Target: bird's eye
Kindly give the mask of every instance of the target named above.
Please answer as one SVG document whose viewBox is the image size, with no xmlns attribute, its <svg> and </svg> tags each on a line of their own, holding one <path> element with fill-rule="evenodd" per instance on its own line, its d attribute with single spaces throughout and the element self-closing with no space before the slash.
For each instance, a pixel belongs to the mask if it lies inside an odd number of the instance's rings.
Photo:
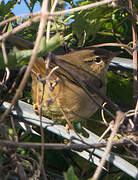
<svg viewBox="0 0 138 180">
<path fill-rule="evenodd" d="M 97 58 L 93 59 L 94 62 L 99 63 L 100 63 L 101 59 L 100 57 L 95 57 Z"/>
<path fill-rule="evenodd" d="M 88 57 L 84 59 L 84 62 L 88 63 L 97 62 L 95 63 L 100 63 L 102 59 L 101 57 Z"/>
</svg>

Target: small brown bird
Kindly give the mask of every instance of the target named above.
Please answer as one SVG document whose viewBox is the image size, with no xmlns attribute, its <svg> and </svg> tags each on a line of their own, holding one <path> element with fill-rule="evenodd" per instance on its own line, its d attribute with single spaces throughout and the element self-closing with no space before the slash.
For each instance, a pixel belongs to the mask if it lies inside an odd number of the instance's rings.
<svg viewBox="0 0 138 180">
<path fill-rule="evenodd" d="M 40 104 L 42 105 L 42 115 L 49 117 L 54 120 L 65 120 L 66 118 L 72 121 L 83 120 L 90 117 L 94 113 L 96 112 L 99 107 L 96 103 L 102 104 L 103 100 L 91 89 L 91 85 L 96 87 L 101 92 L 104 94 L 106 93 L 106 85 L 105 80 L 110 61 L 112 60 L 112 58 L 120 54 L 118 51 L 114 53 L 100 48 L 87 47 L 79 50 L 75 50 L 67 54 L 54 57 L 53 55 L 48 57 L 49 61 L 45 62 L 43 58 L 38 58 L 35 63 L 33 67 L 31 75 L 32 79 L 32 98 L 34 102 L 34 108 L 36 113 L 39 114 Z M 91 92 L 93 99 L 88 95 L 87 90 Z M 49 67 L 47 67 L 49 63 Z"/>
</svg>

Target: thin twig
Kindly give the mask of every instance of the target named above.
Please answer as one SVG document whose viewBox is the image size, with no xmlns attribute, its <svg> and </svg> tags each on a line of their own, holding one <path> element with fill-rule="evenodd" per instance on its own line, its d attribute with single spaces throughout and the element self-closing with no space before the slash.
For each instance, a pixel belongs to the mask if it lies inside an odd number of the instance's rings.
<svg viewBox="0 0 138 180">
<path fill-rule="evenodd" d="M 39 161 L 39 165 L 37 164 L 38 167 L 40 170 L 39 174 L 37 175 L 37 177 L 35 176 L 35 178 L 39 179 L 40 178 L 40 174 L 42 174 L 43 177 L 43 179 L 46 179 L 47 180 L 47 176 L 46 176 L 45 169 L 44 169 L 44 165 L 43 164 L 40 164 L 41 158 L 40 154 L 38 152 L 34 150 L 34 148 L 31 149 L 34 155 L 36 155 L 37 158 L 38 158 L 38 161 Z M 34 160 L 34 159 L 33 159 Z M 37 177 L 38 177 L 38 178 Z"/>
<path fill-rule="evenodd" d="M 12 31 L 8 32 L 5 33 L 0 36 L 0 40 L 5 40 L 9 35 L 14 34 L 20 31 L 25 28 L 30 26 L 32 24 L 39 21 L 40 20 L 40 16 L 37 16 L 25 22 L 19 26 L 15 27 Z"/>
<path fill-rule="evenodd" d="M 34 13 L 24 14 L 12 17 L 1 22 L 0 21 L 0 26 L 4 25 L 5 24 L 20 18 L 22 17 L 31 16 L 29 17 L 33 16 L 37 16 L 40 15 L 40 12 L 38 12 Z"/>
<path fill-rule="evenodd" d="M 116 114 L 115 124 L 111 134 L 109 138 L 109 142 L 108 140 L 107 145 L 106 147 L 103 155 L 99 165 L 96 170 L 92 178 L 93 179 L 97 180 L 99 177 L 103 167 L 105 163 L 106 159 L 110 152 L 111 151 L 113 139 L 117 132 L 121 122 L 124 118 L 124 113 L 120 112 L 122 111 L 117 111 Z"/>
<path fill-rule="evenodd" d="M 16 93 L 13 98 L 11 102 L 11 104 L 8 109 L 4 112 L 0 119 L 0 122 L 3 122 L 6 117 L 9 113 L 11 109 L 14 105 L 18 99 L 19 96 L 25 85 L 28 78 L 30 74 L 31 68 L 32 70 L 33 65 L 35 62 L 37 55 L 37 54 L 39 47 L 40 42 L 44 32 L 44 28 L 46 23 L 47 18 L 44 16 L 42 16 L 40 22 L 39 28 L 38 30 L 38 34 L 36 40 L 35 46 L 34 47 L 33 52 L 28 65 L 27 69 L 21 82 L 18 89 L 17 89 Z"/>
<path fill-rule="evenodd" d="M 55 13 L 44 13 L 43 16 L 47 17 L 47 20 L 49 16 L 56 16 L 68 13 L 74 12 L 81 11 L 91 8 L 97 7 L 103 5 L 108 4 L 112 2 L 112 0 L 106 0 L 104 1 L 93 3 L 79 7 L 74 8 L 66 10 L 54 12 Z M 10 32 L 4 33 L 1 37 L 0 35 L 0 40 L 5 39 L 11 34 L 15 34 L 16 33 L 22 29 L 31 25 L 31 24 L 39 21 L 41 16 L 41 12 L 40 15 L 38 12 L 38 15 L 30 20 L 27 21 L 21 25 L 15 28 Z"/>
<path fill-rule="evenodd" d="M 92 45 L 92 47 L 97 47 L 110 46 L 114 46 L 123 47 L 128 50 L 129 50 L 129 51 L 132 56 L 133 50 L 134 49 L 130 47 L 125 44 L 119 43 L 104 43 L 100 44 Z"/>
<path fill-rule="evenodd" d="M 109 131 L 113 128 L 113 124 L 112 121 L 111 121 L 108 127 L 103 133 L 98 140 L 99 143 Z"/>
<path fill-rule="evenodd" d="M 44 135 L 44 130 L 42 124 L 42 110 L 43 100 L 45 88 L 45 83 L 43 86 L 43 90 L 41 99 L 40 108 L 40 112 L 39 116 L 40 118 L 40 123 L 41 137 L 41 157 L 40 164 L 41 170 L 43 166 L 44 154 L 44 144 L 45 140 Z"/>
<path fill-rule="evenodd" d="M 11 123 L 14 134 L 15 138 L 15 142 L 18 142 L 19 138 L 18 139 L 18 135 L 16 131 L 15 124 L 13 117 L 12 115 L 11 117 L 10 120 L 11 118 Z"/>
<path fill-rule="evenodd" d="M 44 143 L 44 146 L 45 150 L 86 150 L 96 148 L 94 149 L 99 148 L 97 149 L 102 148 L 107 146 L 107 143 L 106 142 L 103 142 L 99 143 L 86 144 L 82 143 L 76 144 L 70 143 L 66 144 L 60 143 Z M 16 142 L 8 140 L 0 140 L 0 142 L 1 146 L 5 146 L 10 148 L 14 148 L 21 147 L 25 149 L 29 149 L 31 148 L 36 149 L 40 149 L 42 145 L 41 143 L 27 142 Z M 114 141 L 112 142 L 112 146 L 119 146 L 127 144 L 131 144 L 133 143 L 129 141 L 131 140 L 129 140 L 124 139 L 119 141 Z"/>
<path fill-rule="evenodd" d="M 129 0 L 129 7 L 132 11 L 131 12 L 131 17 L 132 27 L 133 43 L 133 50 L 134 48 L 133 55 L 133 92 L 134 104 L 136 104 L 136 110 L 137 112 L 138 100 L 138 48 L 137 50 L 138 46 L 138 39 L 137 35 L 136 22 L 136 16 L 134 12 L 133 11 L 133 1 L 131 0 Z M 135 132 L 138 128 L 138 118 L 135 112 L 134 121 L 134 126 Z"/>
<path fill-rule="evenodd" d="M 27 40 L 12 34 L 11 35 L 10 34 L 6 40 L 7 41 L 11 43 L 11 44 L 15 46 L 20 50 L 29 49 L 33 49 L 34 48 L 34 44 L 31 42 Z"/>
<path fill-rule="evenodd" d="M 40 45 L 40 41 L 44 32 L 44 29 L 46 24 L 47 18 L 46 19 L 44 15 L 45 11 L 47 14 L 48 10 L 48 1 L 46 0 L 44 0 L 42 4 L 42 8 L 41 11 L 42 15 L 40 20 L 40 24 L 39 28 L 41 35 L 39 39 L 39 43 Z M 41 131 L 41 136 L 42 134 L 41 139 L 42 144 L 41 151 L 41 156 L 40 165 L 41 169 L 43 169 L 42 166 L 43 168 L 44 153 L 44 132 L 42 126 L 42 106 L 44 94 L 45 89 L 44 88 L 45 88 L 45 84 L 43 84 L 43 92 L 40 106 L 40 115 Z M 45 177 L 43 178 L 47 180 L 47 178 L 45 174 L 44 175 Z M 35 59 L 37 55 L 38 54 L 36 54 Z M 38 33 L 39 35 L 39 32 Z M 38 49 L 37 50 L 38 52 Z"/>
<path fill-rule="evenodd" d="M 137 117 L 138 112 L 137 114 L 138 108 L 138 98 L 137 100 L 134 114 L 134 124 L 135 132 L 137 130 L 138 126 L 138 121 L 137 123 L 138 119 L 138 115 Z"/>
<path fill-rule="evenodd" d="M 102 107 L 101 111 L 101 116 L 103 121 L 105 125 L 109 125 L 108 124 L 105 118 L 104 113 L 104 109 Z M 102 106 L 103 107 L 106 107 L 104 106 L 108 103 L 104 102 Z"/>
<path fill-rule="evenodd" d="M 113 1 L 111 0 L 106 0 L 104 1 L 93 3 L 79 7 L 77 7 L 61 11 L 59 11 L 51 13 L 45 14 L 49 17 L 46 18 L 52 18 L 52 16 L 58 16 L 68 13 L 76 12 L 85 10 L 91 8 L 97 7 L 102 5 L 109 4 Z M 16 16 L 8 19 L 1 22 L 0 25 L 1 26 L 5 24 L 21 17 L 30 16 L 41 16 L 41 12 L 37 12 L 35 13 L 25 14 Z"/>
<path fill-rule="evenodd" d="M 8 63 L 8 57 L 6 52 L 5 41 L 4 39 L 2 42 L 2 51 L 5 65 L 9 64 Z"/>
<path fill-rule="evenodd" d="M 132 27 L 133 43 L 133 47 L 134 51 L 133 52 L 133 85 L 134 87 L 133 92 L 134 104 L 136 104 L 138 97 L 138 49 L 137 51 L 138 44 L 137 31 L 136 27 L 135 14 L 131 10 L 131 17 Z M 129 0 L 129 7 L 130 9 L 133 10 L 133 4 L 132 0 Z"/>
<path fill-rule="evenodd" d="M 7 66 L 5 69 L 5 73 L 2 81 L 1 84 L 6 84 L 7 80 L 8 81 L 10 74 L 9 68 Z"/>
<path fill-rule="evenodd" d="M 50 14 L 53 15 L 62 15 L 63 14 L 76 12 L 81 11 L 92 8 L 100 6 L 107 4 L 109 4 L 113 1 L 111 0 L 105 0 L 103 1 L 98 2 L 94 3 L 93 3 L 79 7 L 77 7 L 69 9 L 62 11 L 58 11 Z"/>
<path fill-rule="evenodd" d="M 47 26 L 46 39 L 47 43 L 50 38 L 50 32 L 51 20 L 48 20 Z M 55 10 L 56 6 L 58 2 L 58 0 L 55 0 L 53 6 L 52 4 L 52 8 L 50 12 L 53 13 Z"/>
<path fill-rule="evenodd" d="M 126 114 L 126 117 L 129 117 L 133 116 L 137 113 L 138 115 L 138 111 L 136 111 L 133 109 L 134 110 L 130 110 L 124 114 Z"/>
</svg>

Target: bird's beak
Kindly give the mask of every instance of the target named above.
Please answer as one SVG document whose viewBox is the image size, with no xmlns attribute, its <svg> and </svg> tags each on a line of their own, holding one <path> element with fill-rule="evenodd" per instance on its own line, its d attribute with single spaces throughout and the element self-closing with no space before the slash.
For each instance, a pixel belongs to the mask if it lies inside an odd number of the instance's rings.
<svg viewBox="0 0 138 180">
<path fill-rule="evenodd" d="M 122 52 L 123 51 L 118 51 L 116 52 L 112 52 L 110 57 L 113 58 L 119 56 Z"/>
</svg>

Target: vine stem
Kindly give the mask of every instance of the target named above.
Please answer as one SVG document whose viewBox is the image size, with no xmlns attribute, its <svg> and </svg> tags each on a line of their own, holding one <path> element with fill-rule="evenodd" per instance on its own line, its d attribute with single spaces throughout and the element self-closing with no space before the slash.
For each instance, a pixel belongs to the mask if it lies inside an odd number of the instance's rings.
<svg viewBox="0 0 138 180">
<path fill-rule="evenodd" d="M 133 50 L 134 48 L 133 55 L 133 81 L 134 79 L 133 83 L 134 81 L 133 88 L 134 88 L 133 91 L 134 104 L 136 104 L 138 97 L 138 50 L 137 52 L 138 42 L 137 36 L 136 23 L 135 14 L 131 11 L 131 16 L 132 28 L 133 44 Z M 129 0 L 129 7 L 130 9 L 133 10 L 133 4 L 132 0 Z"/>
</svg>

